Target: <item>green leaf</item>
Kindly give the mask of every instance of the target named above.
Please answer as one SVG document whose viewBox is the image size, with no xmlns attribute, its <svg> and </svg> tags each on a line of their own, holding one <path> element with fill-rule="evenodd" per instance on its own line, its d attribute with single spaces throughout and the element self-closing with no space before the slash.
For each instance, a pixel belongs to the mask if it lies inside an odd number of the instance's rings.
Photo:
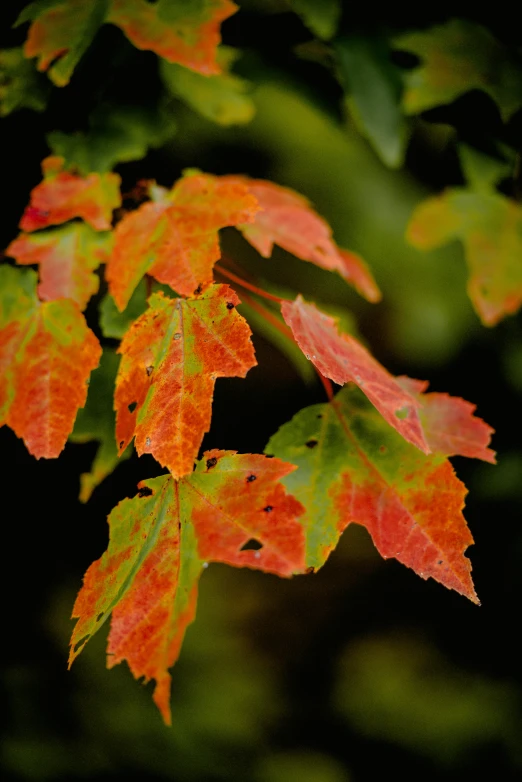
<svg viewBox="0 0 522 782">
<path fill-rule="evenodd" d="M 506 146 L 503 151 L 512 159 L 508 160 L 498 157 L 494 157 L 466 144 L 459 144 L 457 149 L 462 170 L 465 178 L 470 188 L 478 192 L 490 193 L 501 180 L 512 175 L 514 167 L 514 154 Z"/>
<path fill-rule="evenodd" d="M 142 159 L 147 153 L 148 149 L 161 146 L 175 131 L 173 124 L 159 109 L 140 106 L 100 104 L 90 116 L 89 131 L 68 134 L 60 131 L 54 131 L 47 135 L 48 144 L 55 154 L 64 158 L 67 166 L 74 166 L 83 173 L 98 172 L 103 173 L 111 171 L 117 164 Z"/>
<path fill-rule="evenodd" d="M 38 111 L 43 111 L 46 106 L 49 86 L 45 81 L 35 70 L 34 65 L 25 58 L 21 48 L 0 50 L 0 116 L 6 116 L 12 112 L 22 108 L 28 108 Z"/>
<path fill-rule="evenodd" d="M 223 46 L 218 49 L 217 61 L 222 70 L 220 75 L 206 76 L 165 60 L 160 60 L 160 71 L 166 86 L 171 93 L 181 98 L 203 117 L 224 126 L 248 123 L 254 115 L 255 106 L 248 94 L 250 87 L 250 83 L 231 73 L 231 68 L 240 55 L 239 51 Z"/>
<path fill-rule="evenodd" d="M 341 38 L 335 45 L 341 77 L 347 88 L 348 94 L 348 105 L 361 133 L 367 137 L 378 154 L 385 164 L 393 168 L 399 167 L 403 162 L 408 136 L 407 129 L 400 103 L 402 90 L 402 83 L 398 68 L 391 62 L 388 44 L 382 39 L 375 37 L 353 35 Z"/>
<path fill-rule="evenodd" d="M 28 21 L 32 22 L 24 48 L 25 57 L 38 57 L 38 71 L 48 71 L 49 78 L 60 88 L 68 84 L 76 66 L 91 43 L 100 26 L 105 22 L 109 5 L 109 0 L 43 0 L 37 0 L 25 8 L 16 21 L 15 27 Z"/>
<path fill-rule="evenodd" d="M 135 320 L 144 313 L 147 307 L 147 285 L 145 279 L 142 279 L 134 291 L 125 309 L 121 313 L 118 309 L 112 296 L 108 293 L 104 296 L 99 305 L 100 325 L 102 333 L 105 337 L 121 339 Z"/>
<path fill-rule="evenodd" d="M 333 37 L 337 29 L 341 14 L 342 9 L 340 0 L 290 0 L 290 3 L 295 12 L 301 17 L 305 25 L 316 35 L 323 40 L 327 40 Z"/>
<path fill-rule="evenodd" d="M 80 502 L 87 502 L 95 488 L 110 474 L 121 460 L 129 458 L 132 452 L 132 447 L 127 448 L 119 458 L 115 435 L 115 413 L 113 409 L 113 401 L 115 381 L 119 363 L 119 358 L 113 350 L 104 349 L 99 366 L 91 375 L 86 405 L 78 412 L 73 431 L 69 437 L 70 442 L 84 443 L 95 439 L 100 443 L 89 473 L 83 473 L 80 477 Z"/>
<path fill-rule="evenodd" d="M 488 30 L 474 22 L 455 19 L 442 25 L 423 31 L 410 33 L 394 38 L 394 48 L 416 54 L 421 60 L 421 65 L 404 74 L 405 86 L 403 105 L 407 114 L 415 114 L 440 105 L 450 103 L 463 94 L 474 89 L 484 90 L 498 104 L 503 120 L 507 121 L 522 105 L 522 63 L 519 57 L 498 42 Z"/>
</svg>

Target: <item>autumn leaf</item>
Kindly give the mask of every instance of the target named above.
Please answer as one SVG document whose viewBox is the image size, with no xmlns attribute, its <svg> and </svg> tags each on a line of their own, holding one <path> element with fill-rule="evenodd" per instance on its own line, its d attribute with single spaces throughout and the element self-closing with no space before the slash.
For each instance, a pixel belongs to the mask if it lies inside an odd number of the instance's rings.
<svg viewBox="0 0 522 782">
<path fill-rule="evenodd" d="M 340 0 L 290 0 L 290 5 L 311 31 L 321 39 L 327 40 L 333 37 L 337 29 L 341 14 L 342 8 Z"/>
<path fill-rule="evenodd" d="M 146 0 L 112 0 L 108 21 L 120 27 L 134 45 L 140 49 L 151 50 L 170 62 L 176 63 L 205 75 L 213 75 L 221 72 L 215 56 L 217 47 L 221 40 L 219 24 L 237 11 L 237 6 L 229 0 L 202 0 L 196 3 L 188 3 L 184 0 L 159 0 L 155 3 L 151 3 Z"/>
<path fill-rule="evenodd" d="M 72 429 L 78 409 L 85 404 L 89 374 L 99 363 L 101 349 L 97 339 L 87 326 L 83 316 L 74 302 L 65 300 L 40 304 L 36 295 L 36 274 L 31 270 L 21 271 L 3 264 L 0 268 L 0 425 L 7 424 L 25 443 L 30 453 L 36 457 L 54 458 L 60 454 Z"/>
<path fill-rule="evenodd" d="M 143 205 L 123 218 L 116 228 L 113 254 L 107 267 L 106 274 L 110 292 L 120 310 L 125 308 L 136 286 L 146 272 L 160 282 L 170 285 L 178 294 L 190 296 L 199 286 L 204 287 L 212 281 L 214 263 L 220 258 L 218 229 L 252 220 L 258 207 L 255 199 L 243 184 L 224 181 L 217 177 L 198 173 L 189 173 L 179 180 L 170 192 L 159 190 L 156 199 Z"/>
<path fill-rule="evenodd" d="M 40 264 L 40 283 L 38 287 L 38 296 L 45 301 L 68 298 L 76 302 L 81 310 L 85 309 L 90 298 L 97 292 L 99 285 L 99 277 L 92 272 L 109 259 L 111 245 L 111 234 L 94 232 L 89 226 L 82 223 L 72 223 L 55 229 L 29 234 L 22 234 L 7 247 L 6 254 L 16 259 L 17 263 L 26 265 Z"/>
<path fill-rule="evenodd" d="M 223 46 L 218 48 L 217 59 L 222 72 L 212 76 L 206 76 L 165 60 L 160 61 L 160 69 L 163 80 L 168 90 L 174 95 L 179 97 L 205 118 L 224 126 L 249 123 L 255 112 L 255 106 L 248 93 L 250 88 L 249 83 L 231 72 L 231 68 L 240 55 L 237 50 Z"/>
<path fill-rule="evenodd" d="M 272 437 L 265 451 L 295 464 L 299 469 L 284 480 L 285 486 L 306 508 L 305 524 L 307 540 L 307 567 L 320 568 L 336 545 L 341 534 L 350 523 L 357 523 L 368 530 L 377 549 L 384 558 L 394 557 L 424 578 L 431 577 L 478 603 L 470 575 L 471 567 L 464 553 L 473 540 L 462 514 L 466 489 L 456 476 L 449 461 L 440 453 L 423 454 L 387 425 L 357 388 L 350 386 L 341 390 L 330 403 L 311 406 L 301 411 Z"/>
<path fill-rule="evenodd" d="M 291 465 L 259 455 L 245 455 L 215 450 L 204 454 L 193 473 L 177 481 L 165 476 L 140 483 L 138 496 L 122 501 L 109 515 L 110 539 L 108 551 L 87 570 L 73 610 L 73 617 L 78 618 L 71 640 L 70 664 L 112 612 L 112 620 L 108 643 L 108 667 L 126 659 L 135 678 L 155 679 L 154 700 L 166 722 L 170 723 L 170 677 L 168 670 L 178 658 L 185 631 L 195 616 L 198 580 L 207 562 L 222 562 L 239 567 L 250 567 L 285 576 L 302 571 L 304 564 L 304 532 L 298 518 L 304 512 L 300 503 L 286 493 L 279 480 L 295 468 Z"/>
<path fill-rule="evenodd" d="M 25 58 L 21 48 L 0 49 L 0 116 L 6 116 L 12 112 L 24 108 L 28 108 L 40 112 L 44 110 L 47 102 L 48 84 L 44 78 L 36 72 L 34 65 Z"/>
<path fill-rule="evenodd" d="M 386 421 L 408 441 L 427 453 L 430 450 L 423 433 L 418 414 L 419 402 L 399 385 L 395 378 L 387 372 L 355 338 L 349 335 L 339 333 L 336 321 L 302 299 L 299 295 L 294 302 L 283 302 L 281 310 L 284 318 L 290 328 L 297 343 L 303 352 L 323 375 L 341 385 L 351 381 L 357 385 L 379 411 Z"/>
<path fill-rule="evenodd" d="M 102 231 L 111 229 L 112 211 L 121 205 L 121 199 L 119 191 L 120 177 L 113 173 L 104 174 L 92 173 L 84 177 L 63 169 L 63 158 L 51 156 L 42 161 L 43 181 L 31 191 L 30 204 L 25 210 L 19 225 L 23 231 L 31 232 L 55 224 L 62 223 L 77 217 L 82 218 L 96 230 Z"/>
<path fill-rule="evenodd" d="M 78 411 L 73 431 L 69 437 L 70 442 L 84 443 L 94 440 L 99 443 L 90 471 L 80 475 L 80 491 L 79 498 L 81 502 L 87 502 L 93 491 L 107 476 L 111 474 L 120 461 L 129 457 L 133 450 L 129 448 L 119 457 L 115 436 L 115 414 L 113 408 L 113 399 L 116 375 L 120 359 L 113 350 L 104 349 L 99 366 L 92 372 L 85 407 Z"/>
<path fill-rule="evenodd" d="M 404 34 L 394 39 L 394 48 L 417 55 L 421 60 L 421 64 L 404 74 L 406 88 L 403 98 L 404 109 L 409 114 L 418 113 L 442 104 L 450 103 L 463 94 L 474 89 L 485 91 L 497 103 L 504 122 L 522 106 L 522 62 L 504 46 L 499 43 L 487 29 L 471 21 L 453 19 L 444 24 L 427 30 Z"/>
<path fill-rule="evenodd" d="M 38 70 L 47 72 L 54 84 L 60 87 L 68 84 L 74 69 L 91 43 L 98 29 L 105 21 L 109 0 L 41 0 L 37 0 L 24 8 L 17 20 L 15 27 L 29 21 L 32 23 L 23 49 L 27 58 L 38 57 Z"/>
<path fill-rule="evenodd" d="M 485 325 L 492 326 L 499 322 L 505 315 L 517 312 L 522 302 L 522 207 L 517 203 L 499 194 L 453 188 L 436 197 L 430 198 L 418 205 L 413 214 L 407 229 L 407 239 L 415 248 L 430 250 L 456 238 L 460 238 L 464 245 L 465 256 L 469 269 L 468 293 L 475 309 Z"/>
<path fill-rule="evenodd" d="M 117 414 L 116 433 L 120 454 L 134 437 L 138 454 L 150 453 L 177 478 L 191 472 L 204 434 L 209 430 L 214 383 L 217 377 L 243 377 L 256 364 L 249 326 L 234 308 L 240 301 L 228 285 L 213 285 L 200 296 L 190 300 L 170 299 L 158 292 L 149 299 L 149 308 L 130 328 L 119 348 L 122 358 L 116 384 L 115 403 Z"/>
<path fill-rule="evenodd" d="M 416 380 L 403 376 L 396 378 L 398 384 L 420 402 L 419 417 L 428 445 L 432 451 L 448 456 L 460 455 L 470 458 L 476 458 L 495 464 L 495 453 L 488 446 L 494 430 L 481 419 L 474 415 L 476 406 L 462 398 L 453 397 L 446 393 L 426 392 L 429 382 Z"/>
<path fill-rule="evenodd" d="M 275 243 L 300 259 L 311 262 L 325 269 L 338 272 L 344 279 L 355 287 L 362 296 L 373 302 L 378 301 L 382 296 L 368 268 L 362 259 L 354 253 L 338 248 L 333 241 L 330 226 L 313 209 L 306 198 L 292 190 L 264 180 L 256 180 L 240 176 L 223 177 L 226 181 L 244 184 L 255 197 L 260 206 L 260 210 L 250 224 L 238 226 L 249 243 L 265 258 L 270 257 Z"/>
</svg>

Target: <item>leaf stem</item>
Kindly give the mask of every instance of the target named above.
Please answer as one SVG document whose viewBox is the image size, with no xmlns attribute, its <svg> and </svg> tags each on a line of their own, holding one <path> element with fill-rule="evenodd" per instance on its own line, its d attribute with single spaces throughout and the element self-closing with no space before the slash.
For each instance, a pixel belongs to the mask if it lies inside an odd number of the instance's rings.
<svg viewBox="0 0 522 782">
<path fill-rule="evenodd" d="M 246 289 L 251 291 L 259 296 L 275 302 L 279 304 L 283 303 L 285 299 L 278 297 L 263 290 L 241 278 L 219 264 L 215 264 L 215 270 L 219 272 L 223 276 L 231 280 Z"/>
</svg>

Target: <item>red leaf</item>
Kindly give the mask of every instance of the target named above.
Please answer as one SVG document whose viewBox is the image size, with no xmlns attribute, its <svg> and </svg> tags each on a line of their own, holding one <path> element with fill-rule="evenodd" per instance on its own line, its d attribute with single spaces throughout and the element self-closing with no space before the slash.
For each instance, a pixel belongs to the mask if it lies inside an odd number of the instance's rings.
<svg viewBox="0 0 522 782">
<path fill-rule="evenodd" d="M 170 62 L 174 62 L 206 75 L 219 74 L 221 70 L 216 60 L 217 47 L 221 40 L 219 24 L 237 11 L 237 6 L 229 0 L 203 0 L 192 10 L 189 4 L 185 4 L 185 12 L 175 7 L 169 13 L 167 4 L 146 2 L 148 0 L 112 0 L 109 21 L 119 26 L 137 48 L 153 51 Z"/>
<path fill-rule="evenodd" d="M 430 450 L 426 442 L 418 416 L 419 402 L 399 385 L 395 378 L 384 369 L 359 342 L 349 335 L 338 333 L 336 321 L 318 310 L 315 305 L 306 303 L 299 295 L 295 302 L 283 302 L 282 307 L 282 314 L 300 348 L 322 374 L 340 385 L 350 382 L 356 383 L 389 424 L 397 430 L 403 437 L 426 453 Z"/>
<path fill-rule="evenodd" d="M 22 234 L 7 247 L 6 254 L 16 259 L 18 264 L 26 265 L 39 264 L 41 280 L 38 289 L 39 297 L 46 301 L 68 298 L 76 302 L 81 310 L 85 309 L 90 298 L 98 291 L 99 279 L 93 272 L 102 263 L 109 259 L 111 234 L 93 232 L 86 224 L 73 223 L 56 229 L 32 234 Z"/>
<path fill-rule="evenodd" d="M 120 310 L 124 309 L 138 283 L 145 273 L 170 286 L 180 294 L 190 296 L 200 286 L 204 287 L 211 282 L 214 263 L 220 258 L 218 229 L 251 220 L 257 210 L 257 203 L 244 185 L 225 182 L 214 176 L 203 174 L 190 174 L 180 179 L 171 192 L 159 200 L 145 204 L 125 217 L 116 227 L 114 249 L 106 274 L 110 291 Z"/>
<path fill-rule="evenodd" d="M 130 327 L 119 348 L 122 358 L 116 384 L 115 403 L 117 414 L 116 434 L 121 454 L 134 435 L 137 453 L 150 453 L 177 478 L 191 472 L 204 434 L 209 429 L 214 384 L 217 377 L 244 377 L 249 369 L 256 364 L 253 347 L 250 341 L 251 332 L 245 320 L 234 309 L 239 300 L 228 285 L 213 285 L 201 296 L 192 300 L 170 299 L 158 292 L 149 299 L 149 309 Z"/>
<path fill-rule="evenodd" d="M 112 621 L 108 644 L 109 668 L 126 659 L 135 677 L 155 680 L 154 699 L 166 722 L 170 723 L 170 677 L 168 670 L 178 657 L 185 631 L 195 614 L 198 581 L 205 564 L 212 561 L 250 567 L 287 577 L 304 569 L 304 530 L 298 519 L 304 509 L 294 498 L 286 494 L 279 480 L 294 469 L 291 465 L 259 455 L 243 455 L 215 450 L 206 453 L 194 472 L 177 482 L 166 476 L 142 482 L 136 497 L 122 501 L 109 516 L 110 540 L 107 552 L 88 569 L 73 610 L 73 617 L 79 618 L 71 639 L 70 664 L 112 611 Z M 256 540 L 256 550 L 249 549 L 248 542 Z"/>
<path fill-rule="evenodd" d="M 292 190 L 264 180 L 254 180 L 246 177 L 232 176 L 223 179 L 244 184 L 256 198 L 261 208 L 251 224 L 241 226 L 242 233 L 264 258 L 269 258 L 272 252 L 273 244 L 277 244 L 300 259 L 311 262 L 325 269 L 337 272 L 357 289 L 360 294 L 373 302 L 378 301 L 382 296 L 368 268 L 362 259 L 354 253 L 338 248 L 332 239 L 332 232 L 328 223 L 314 211 L 306 198 Z"/>
<path fill-rule="evenodd" d="M 120 177 L 113 173 L 102 174 L 92 173 L 84 177 L 62 170 L 64 159 L 56 156 L 49 156 L 42 163 L 44 180 L 32 190 L 30 204 L 26 209 L 19 224 L 21 229 L 28 232 L 65 222 L 76 217 L 82 218 L 98 231 L 109 230 L 111 226 L 112 211 L 122 203 L 119 191 Z"/>
<path fill-rule="evenodd" d="M 477 406 L 465 400 L 442 393 L 424 393 L 429 384 L 425 381 L 418 381 L 401 375 L 397 380 L 400 386 L 420 402 L 419 416 L 424 434 L 431 450 L 448 456 L 459 455 L 471 458 L 477 458 L 495 464 L 495 452 L 488 447 L 494 429 L 473 414 Z"/>
<path fill-rule="evenodd" d="M 69 300 L 40 304 L 35 295 L 36 275 L 32 272 L 24 272 L 8 267 L 2 267 L 0 278 L 0 393 L 0 425 L 6 423 L 23 439 L 30 453 L 37 457 L 53 458 L 60 454 L 72 429 L 78 409 L 86 403 L 87 383 L 91 370 L 97 366 L 101 355 L 101 348 L 95 336 L 88 328 L 77 306 Z"/>
</svg>

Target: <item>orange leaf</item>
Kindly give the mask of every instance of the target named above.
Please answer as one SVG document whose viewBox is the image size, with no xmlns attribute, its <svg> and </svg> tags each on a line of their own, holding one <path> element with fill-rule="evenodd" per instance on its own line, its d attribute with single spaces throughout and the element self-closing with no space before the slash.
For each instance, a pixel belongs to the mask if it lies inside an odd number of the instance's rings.
<svg viewBox="0 0 522 782">
<path fill-rule="evenodd" d="M 7 424 L 23 439 L 30 453 L 37 457 L 53 458 L 60 454 L 72 429 L 78 409 L 86 403 L 87 383 L 91 370 L 97 366 L 101 355 L 101 348 L 95 336 L 87 326 L 83 316 L 74 302 L 66 300 L 41 304 L 36 297 L 36 276 L 34 272 L 17 270 L 4 265 L 0 270 L 0 424 Z"/>
<path fill-rule="evenodd" d="M 115 406 L 117 412 L 116 435 L 121 454 L 134 436 L 138 454 L 150 453 L 177 478 L 191 472 L 204 434 L 209 429 L 214 385 L 217 377 L 243 377 L 256 362 L 248 325 L 235 309 L 240 300 L 228 285 L 213 285 L 197 298 L 189 300 L 167 298 L 160 292 L 149 298 L 149 308 L 131 327 L 123 339 L 119 351 L 122 357 L 116 383 Z"/>
<path fill-rule="evenodd" d="M 264 180 L 254 180 L 246 177 L 232 176 L 223 179 L 245 184 L 257 200 L 261 209 L 251 224 L 241 226 L 240 229 L 245 237 L 263 257 L 268 258 L 272 253 L 273 245 L 277 244 L 300 259 L 311 262 L 327 270 L 336 271 L 348 282 L 353 285 L 362 296 L 373 302 L 380 300 L 381 294 L 365 262 L 356 254 L 339 248 L 332 239 L 332 232 L 328 223 L 314 211 L 306 198 L 292 190 Z"/>
<path fill-rule="evenodd" d="M 51 230 L 30 234 L 22 234 L 7 247 L 6 254 L 16 259 L 17 263 L 24 265 L 39 264 L 41 280 L 38 289 L 39 297 L 46 301 L 68 298 L 76 302 L 81 310 L 85 309 L 90 298 L 98 291 L 99 279 L 93 272 L 100 264 L 107 261 L 110 253 L 110 234 L 93 232 L 89 226 L 79 223 L 74 223 Z"/>
<path fill-rule="evenodd" d="M 44 180 L 32 190 L 30 202 L 23 215 L 19 225 L 21 229 L 28 232 L 65 222 L 79 216 L 97 230 L 109 230 L 111 226 L 112 211 L 122 203 L 119 191 L 120 177 L 113 173 L 102 174 L 92 173 L 85 177 L 63 170 L 64 159 L 56 156 L 49 156 L 42 163 Z"/>
<path fill-rule="evenodd" d="M 426 453 L 430 450 L 423 433 L 418 414 L 419 402 L 399 385 L 395 378 L 387 372 L 377 360 L 352 336 L 338 333 L 336 321 L 319 310 L 312 304 L 306 303 L 299 295 L 295 302 L 284 302 L 282 306 L 282 314 L 300 348 L 322 374 L 340 385 L 350 382 L 356 383 L 389 424 L 397 430 L 403 437 Z"/>
<path fill-rule="evenodd" d="M 146 272 L 161 282 L 169 285 L 179 294 L 190 296 L 199 286 L 203 287 L 212 282 L 212 268 L 220 256 L 218 229 L 253 219 L 258 205 L 244 185 L 225 182 L 211 175 L 193 173 L 182 178 L 169 194 L 162 194 L 158 200 L 145 204 L 125 217 L 116 227 L 114 249 L 106 273 L 110 292 L 120 310 L 124 309 L 141 278 Z"/>
<path fill-rule="evenodd" d="M 221 40 L 219 24 L 237 11 L 237 6 L 229 0 L 205 0 L 196 4 L 197 8 L 191 9 L 190 4 L 184 3 L 181 10 L 162 2 L 152 3 L 145 0 L 113 0 L 108 20 L 120 27 L 135 46 L 140 49 L 151 50 L 168 61 L 176 63 L 206 75 L 219 74 L 221 70 L 216 60 L 217 47 Z"/>
<path fill-rule="evenodd" d="M 73 610 L 73 617 L 79 618 L 71 639 L 70 665 L 85 644 L 112 612 L 112 621 L 108 644 L 108 667 L 126 659 L 135 677 L 155 680 L 154 700 L 166 722 L 170 723 L 170 677 L 168 670 L 178 658 L 185 631 L 195 614 L 199 576 L 208 561 L 222 562 L 239 567 L 245 566 L 287 576 L 304 570 L 304 530 L 298 519 L 304 509 L 294 498 L 286 494 L 279 480 L 294 469 L 292 465 L 260 455 L 246 455 L 214 450 L 204 454 L 195 471 L 178 481 L 166 476 L 142 482 L 137 497 L 123 500 L 109 515 L 110 540 L 107 552 L 88 568 Z"/>
</svg>

